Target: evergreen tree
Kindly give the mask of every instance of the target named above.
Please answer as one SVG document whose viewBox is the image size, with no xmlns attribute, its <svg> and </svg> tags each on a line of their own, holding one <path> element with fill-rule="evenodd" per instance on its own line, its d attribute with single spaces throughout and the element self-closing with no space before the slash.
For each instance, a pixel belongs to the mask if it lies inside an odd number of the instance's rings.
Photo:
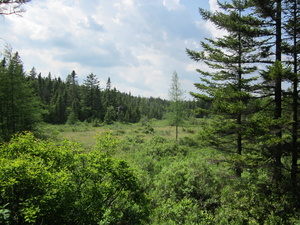
<svg viewBox="0 0 300 225">
<path fill-rule="evenodd" d="M 104 108 L 107 110 L 109 106 L 117 107 L 120 105 L 117 105 L 117 92 L 116 88 L 111 89 L 111 80 L 109 77 L 106 84 L 106 88 L 103 94 L 103 100 L 102 100 Z"/>
<path fill-rule="evenodd" d="M 184 110 L 182 106 L 183 98 L 184 91 L 181 89 L 177 72 L 175 71 L 173 74 L 172 78 L 172 82 L 169 90 L 170 106 L 170 108 L 169 119 L 172 126 L 175 126 L 176 132 L 175 131 L 175 136 L 176 142 L 178 139 L 178 127 L 183 123 L 184 115 Z"/>
<path fill-rule="evenodd" d="M 31 85 L 34 90 L 34 91 L 38 96 L 38 87 L 37 74 L 36 70 L 34 67 L 30 70 L 28 80 L 30 81 Z"/>
<path fill-rule="evenodd" d="M 112 124 L 115 120 L 116 114 L 115 110 L 113 106 L 109 106 L 107 109 L 104 119 L 104 123 L 110 125 L 108 124 Z"/>
<path fill-rule="evenodd" d="M 77 75 L 75 71 L 73 70 L 67 77 L 66 81 L 67 99 L 68 115 L 73 109 L 73 104 L 75 101 L 77 105 L 76 109 L 77 111 L 75 112 L 77 116 L 78 115 L 80 114 L 81 106 L 79 105 L 80 101 L 80 97 L 79 86 L 77 79 Z"/>
<path fill-rule="evenodd" d="M 18 53 L 16 52 L 12 57 L 8 59 L 8 63 L 3 59 L 0 70 L 0 81 L 1 79 L 0 95 L 1 125 L 0 136 L 6 140 L 10 138 L 15 133 L 27 130 L 33 130 L 36 124 L 40 121 L 41 111 L 40 107 L 40 103 L 23 71 L 23 66 L 20 58 Z"/>
<path fill-rule="evenodd" d="M 287 73 L 282 59 L 283 51 L 283 29 L 284 25 L 283 8 L 283 0 L 253 0 L 255 7 L 255 11 L 262 20 L 261 27 L 267 27 L 271 31 L 261 38 L 268 40 L 268 47 L 274 52 L 273 57 L 269 58 L 272 65 L 267 67 L 263 72 L 263 76 L 266 82 L 270 84 L 269 92 L 272 97 L 271 100 L 273 104 L 273 121 L 270 121 L 270 132 L 275 134 L 274 142 L 264 146 L 269 152 L 270 158 L 273 158 L 272 169 L 272 175 L 277 187 L 282 182 L 283 168 L 282 158 L 284 153 L 283 142 L 284 142 L 283 137 L 284 128 L 286 125 L 286 118 L 283 118 L 283 92 L 282 83 Z"/>
<path fill-rule="evenodd" d="M 69 113 L 67 122 L 69 125 L 73 125 L 77 123 L 78 121 L 78 114 L 77 114 L 79 110 L 78 111 L 79 104 L 76 99 L 75 99 L 72 104 L 71 112 Z"/>
<path fill-rule="evenodd" d="M 53 91 L 53 83 L 51 74 L 49 71 L 48 75 L 44 81 L 43 94 L 43 100 L 45 104 L 49 105 L 52 97 Z"/>
<path fill-rule="evenodd" d="M 111 88 L 111 81 L 109 76 L 106 84 L 106 90 L 110 90 Z"/>
<path fill-rule="evenodd" d="M 67 96 L 66 91 L 63 87 L 63 84 L 62 87 L 59 87 L 56 92 L 51 102 L 50 111 L 50 117 L 48 122 L 55 124 L 63 124 L 67 122 Z"/>
<path fill-rule="evenodd" d="M 249 15 L 246 11 L 252 6 L 250 2 L 242 0 L 234 1 L 230 3 L 218 4 L 225 12 L 210 12 L 200 8 L 200 12 L 203 18 L 212 22 L 220 29 L 226 30 L 228 34 L 223 37 L 214 39 L 206 38 L 206 42 L 202 41 L 201 44 L 204 50 L 202 52 L 198 52 L 187 49 L 188 54 L 194 61 L 203 61 L 215 72 L 208 72 L 198 69 L 196 70 L 202 75 L 201 79 L 201 83 L 194 84 L 202 93 L 191 93 L 196 99 L 200 99 L 204 101 L 211 102 L 210 112 L 218 116 L 219 121 L 215 127 L 214 133 L 220 137 L 221 134 L 224 138 L 213 139 L 212 143 L 217 145 L 221 149 L 236 153 L 234 165 L 237 176 L 241 176 L 242 170 L 242 166 L 239 158 L 243 151 L 243 144 L 249 133 L 248 125 L 250 116 L 253 112 L 251 108 L 254 93 L 258 87 L 254 84 L 257 79 L 254 73 L 257 69 L 255 63 L 260 60 L 261 56 L 262 48 L 265 42 L 259 40 L 260 32 L 260 25 L 259 20 Z M 216 140 L 222 140 L 222 142 L 216 142 Z"/>
<path fill-rule="evenodd" d="M 92 118 L 96 118 L 101 119 L 101 115 L 103 110 L 103 108 L 101 100 L 101 94 L 99 85 L 100 83 L 97 78 L 97 76 L 92 73 L 88 75 L 86 80 L 84 80 L 84 99 L 85 113 L 85 117 Z M 88 118 L 83 118 L 86 119 Z"/>
<path fill-rule="evenodd" d="M 286 0 L 284 5 L 285 10 L 284 12 L 287 18 L 288 18 L 284 26 L 285 33 L 286 38 L 283 44 L 283 53 L 289 56 L 290 60 L 289 60 L 288 64 L 292 69 L 292 73 L 289 79 L 292 83 L 291 93 L 289 93 L 292 97 L 292 108 L 291 113 L 293 122 L 292 125 L 292 132 L 291 153 L 292 157 L 291 170 L 291 182 L 293 189 L 294 193 L 296 193 L 298 188 L 297 185 L 298 181 L 297 179 L 299 154 L 298 153 L 298 133 L 299 127 L 298 125 L 299 121 L 298 117 L 299 109 L 299 99 L 298 95 L 299 91 L 298 89 L 299 83 L 299 70 L 300 38 L 300 0 Z"/>
</svg>

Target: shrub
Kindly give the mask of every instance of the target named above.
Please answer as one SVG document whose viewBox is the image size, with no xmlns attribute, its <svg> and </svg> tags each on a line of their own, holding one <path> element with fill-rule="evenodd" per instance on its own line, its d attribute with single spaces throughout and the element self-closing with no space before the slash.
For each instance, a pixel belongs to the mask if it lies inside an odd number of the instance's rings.
<svg viewBox="0 0 300 225">
<path fill-rule="evenodd" d="M 182 145 L 187 145 L 185 146 L 193 147 L 198 146 L 198 142 L 194 139 L 190 137 L 184 137 L 179 139 L 179 144 Z"/>
<path fill-rule="evenodd" d="M 179 162 L 177 161 L 165 166 L 155 178 L 153 191 L 152 193 L 154 201 L 153 205 L 157 205 L 154 211 L 154 223 L 159 224 L 209 224 L 214 220 L 213 215 L 214 210 L 218 208 L 219 204 L 219 197 L 221 186 L 218 180 L 211 170 L 204 164 L 202 164 L 192 159 Z"/>
<path fill-rule="evenodd" d="M 160 136 L 153 136 L 153 137 L 150 141 L 151 144 L 154 145 L 161 143 L 166 143 L 166 139 Z"/>
<path fill-rule="evenodd" d="M 148 155 L 150 155 L 154 157 L 155 158 L 159 158 L 182 155 L 183 156 L 185 156 L 187 154 L 188 150 L 183 146 L 178 145 L 180 144 L 174 143 L 163 143 L 161 144 L 155 144 L 155 146 L 152 146 L 148 151 Z"/>
<path fill-rule="evenodd" d="M 116 144 L 113 138 L 109 138 L 109 133 L 99 138 L 96 148 L 88 152 L 77 143 L 66 141 L 59 143 L 37 140 L 30 132 L 13 137 L 11 142 L 0 146 L 0 205 L 6 205 L 6 210 L 10 211 L 9 224 L 16 224 L 138 224 L 147 219 L 149 213 L 147 199 L 136 177 L 125 161 L 111 158 L 107 152 L 107 148 L 114 148 Z"/>
</svg>

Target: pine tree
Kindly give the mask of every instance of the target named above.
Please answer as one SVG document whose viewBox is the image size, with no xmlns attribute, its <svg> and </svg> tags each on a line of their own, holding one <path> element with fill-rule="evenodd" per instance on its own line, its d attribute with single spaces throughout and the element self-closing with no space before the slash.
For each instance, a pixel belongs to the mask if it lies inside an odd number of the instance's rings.
<svg viewBox="0 0 300 225">
<path fill-rule="evenodd" d="M 286 0 L 284 6 L 284 14 L 288 19 L 284 25 L 285 35 L 287 37 L 283 43 L 283 51 L 290 59 L 288 65 L 292 67 L 292 74 L 289 79 L 292 83 L 291 93 L 289 93 L 292 97 L 292 108 L 291 113 L 293 118 L 292 129 L 291 158 L 292 158 L 291 169 L 291 182 L 293 189 L 294 193 L 296 194 L 298 187 L 297 172 L 298 174 L 298 161 L 299 157 L 298 150 L 298 133 L 299 127 L 298 125 L 299 121 L 298 116 L 299 98 L 298 94 L 299 92 L 298 88 L 299 84 L 299 72 L 300 36 L 300 0 Z"/>
<path fill-rule="evenodd" d="M 275 137 L 276 141 L 272 144 L 268 146 L 266 144 L 265 148 L 270 152 L 270 156 L 273 160 L 272 166 L 272 170 L 273 178 L 277 186 L 278 186 L 282 179 L 283 166 L 282 161 L 283 154 L 284 150 L 282 145 L 283 141 L 283 131 L 284 123 L 282 115 L 282 110 L 283 106 L 282 103 L 283 99 L 282 92 L 283 94 L 282 84 L 284 77 L 285 70 L 284 65 L 282 61 L 283 50 L 282 46 L 283 40 L 282 27 L 283 29 L 283 15 L 282 17 L 283 1 L 281 0 L 253 0 L 255 7 L 256 12 L 259 17 L 263 19 L 262 27 L 267 27 L 274 32 L 267 33 L 266 36 L 262 37 L 269 41 L 269 45 L 267 47 L 274 51 L 273 58 L 270 58 L 270 62 L 272 65 L 267 67 L 267 69 L 263 72 L 265 81 L 271 84 L 270 88 L 271 92 L 269 93 L 275 98 L 271 98 L 271 101 L 273 101 L 273 120 L 270 127 L 270 132 L 275 133 Z"/>
<path fill-rule="evenodd" d="M 206 42 L 202 41 L 201 44 L 204 50 L 202 52 L 198 52 L 187 49 L 188 54 L 194 61 L 203 61 L 215 72 L 208 72 L 198 69 L 196 70 L 202 75 L 201 79 L 201 83 L 194 84 L 202 93 L 190 93 L 197 99 L 211 103 L 210 113 L 217 115 L 219 120 L 213 132 L 220 137 L 211 141 L 214 144 L 218 147 L 229 152 L 234 152 L 234 165 L 237 177 L 242 175 L 242 163 L 239 159 L 245 147 L 246 139 L 250 132 L 248 128 L 251 116 L 254 112 L 251 106 L 254 99 L 253 94 L 257 89 L 255 72 L 257 71 L 256 63 L 261 59 L 264 45 L 266 41 L 260 41 L 259 37 L 263 31 L 260 28 L 260 21 L 254 17 L 250 16 L 248 13 L 252 6 L 250 1 L 243 0 L 233 1 L 230 3 L 219 3 L 220 8 L 225 12 L 210 12 L 200 8 L 200 12 L 203 18 L 212 22 L 220 29 L 227 31 L 227 35 L 215 39 L 206 38 Z M 219 140 L 222 142 L 215 142 Z"/>
</svg>

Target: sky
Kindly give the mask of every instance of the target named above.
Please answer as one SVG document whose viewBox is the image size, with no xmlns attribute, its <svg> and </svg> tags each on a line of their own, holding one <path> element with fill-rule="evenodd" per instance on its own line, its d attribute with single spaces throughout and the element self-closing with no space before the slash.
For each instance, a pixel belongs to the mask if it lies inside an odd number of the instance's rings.
<svg viewBox="0 0 300 225">
<path fill-rule="evenodd" d="M 47 77 L 50 71 L 52 77 L 60 77 L 64 80 L 74 69 L 81 85 L 90 73 L 97 75 L 101 88 L 105 88 L 109 76 L 111 81 L 111 86 L 122 92 L 130 93 L 135 96 L 168 98 L 168 91 L 170 87 L 173 73 L 177 72 L 181 87 L 185 92 L 185 98 L 190 99 L 189 91 L 198 92 L 193 84 L 200 81 L 196 68 L 205 67 L 202 63 L 193 62 L 188 56 L 185 49 L 201 50 L 200 43 L 205 37 L 214 37 L 218 32 L 210 23 L 202 20 L 198 12 L 198 8 L 205 8 L 213 11 L 217 9 L 216 0 L 95 0 L 91 1 L 83 0 L 33 0 L 22 7 L 26 10 L 21 16 L 11 15 L 0 18 L 0 52 L 9 44 L 14 52 L 18 51 L 24 66 L 25 71 L 29 72 L 34 66 L 37 72 Z"/>
</svg>

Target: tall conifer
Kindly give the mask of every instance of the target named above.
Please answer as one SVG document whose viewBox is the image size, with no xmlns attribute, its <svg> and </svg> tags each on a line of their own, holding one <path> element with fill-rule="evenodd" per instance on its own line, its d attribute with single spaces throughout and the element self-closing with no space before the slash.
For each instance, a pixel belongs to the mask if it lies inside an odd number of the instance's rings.
<svg viewBox="0 0 300 225">
<path fill-rule="evenodd" d="M 298 90 L 299 82 L 299 71 L 300 39 L 300 0 L 286 0 L 284 3 L 284 15 L 288 18 L 286 22 L 283 27 L 285 32 L 285 36 L 287 37 L 283 43 L 283 53 L 289 57 L 288 65 L 292 68 L 292 74 L 289 78 L 292 84 L 291 93 L 289 93 L 292 97 L 292 114 L 292 129 L 291 156 L 292 160 L 291 167 L 291 182 L 294 192 L 297 192 L 298 188 L 297 186 L 298 184 L 297 176 L 298 170 L 299 148 L 298 141 L 299 125 L 298 127 L 299 120 L 298 116 L 299 110 L 299 95 L 298 97 L 299 89 Z"/>
<path fill-rule="evenodd" d="M 0 69 L 0 78 L 1 82 L 0 95 L 1 125 L 0 136 L 5 140 L 9 139 L 15 133 L 27 130 L 33 130 L 37 122 L 39 122 L 41 113 L 40 107 L 40 103 L 36 95 L 34 95 L 34 91 L 23 70 L 23 65 L 20 58 L 17 52 L 10 58 L 9 57 L 6 64 L 6 60 L 3 60 Z"/>
<path fill-rule="evenodd" d="M 194 84 L 202 93 L 191 93 L 195 98 L 204 100 L 213 103 L 210 112 L 218 116 L 219 122 L 214 131 L 219 138 L 222 142 L 217 141 L 214 139 L 213 143 L 223 150 L 235 153 L 234 165 L 237 176 L 241 176 L 242 170 L 242 164 L 239 159 L 243 151 L 247 136 L 250 132 L 248 128 L 249 118 L 253 111 L 251 107 L 253 99 L 253 94 L 258 86 L 253 84 L 258 80 L 254 73 L 257 69 L 255 63 L 261 59 L 263 50 L 260 51 L 265 41 L 259 41 L 260 29 L 260 24 L 258 19 L 249 15 L 247 11 L 252 6 L 250 2 L 245 0 L 234 0 L 230 3 L 219 4 L 222 11 L 212 13 L 211 12 L 200 8 L 200 13 L 204 19 L 212 22 L 217 28 L 225 30 L 228 33 L 223 37 L 214 39 L 208 38 L 200 43 L 204 51 L 198 52 L 187 49 L 187 53 L 193 60 L 205 62 L 212 70 L 210 71 L 197 70 L 201 75 L 201 83 Z M 220 138 L 222 136 L 227 138 Z"/>
</svg>

